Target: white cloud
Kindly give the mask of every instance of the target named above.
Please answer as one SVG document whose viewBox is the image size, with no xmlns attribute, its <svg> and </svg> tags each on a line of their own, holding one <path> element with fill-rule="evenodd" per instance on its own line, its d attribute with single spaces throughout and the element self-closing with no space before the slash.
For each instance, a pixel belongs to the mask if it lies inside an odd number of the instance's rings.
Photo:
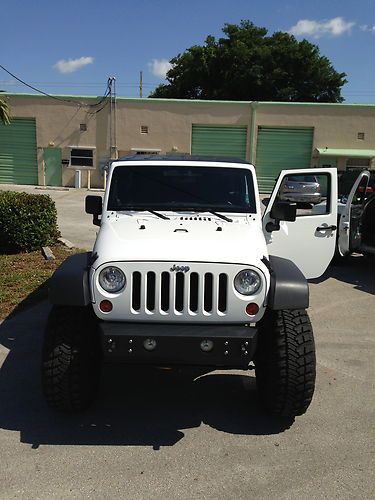
<svg viewBox="0 0 375 500">
<path fill-rule="evenodd" d="M 93 64 L 94 58 L 92 57 L 81 57 L 79 58 L 66 60 L 62 59 L 57 62 L 53 67 L 54 68 L 61 73 L 72 73 L 80 69 L 89 64 Z"/>
<path fill-rule="evenodd" d="M 164 59 L 152 59 L 152 60 L 148 65 L 151 72 L 154 76 L 165 79 L 166 75 L 166 74 L 172 67 L 171 63 L 168 60 Z"/>
<path fill-rule="evenodd" d="M 375 33 L 375 25 L 371 26 L 367 25 L 362 25 L 358 27 L 360 28 L 360 30 L 364 32 L 368 32 Z"/>
<path fill-rule="evenodd" d="M 346 21 L 341 17 L 337 17 L 329 20 L 318 21 L 314 20 L 303 19 L 298 21 L 297 24 L 290 28 L 289 33 L 290 33 L 296 36 L 302 36 L 309 35 L 315 38 L 321 37 L 325 35 L 340 36 L 351 31 L 351 28 L 357 23 L 353 22 Z"/>
</svg>

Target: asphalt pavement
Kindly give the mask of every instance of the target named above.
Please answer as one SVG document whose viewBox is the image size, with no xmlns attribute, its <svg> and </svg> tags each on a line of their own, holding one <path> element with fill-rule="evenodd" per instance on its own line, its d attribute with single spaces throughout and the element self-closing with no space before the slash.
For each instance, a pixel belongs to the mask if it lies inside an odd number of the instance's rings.
<svg viewBox="0 0 375 500">
<path fill-rule="evenodd" d="M 374 499 L 375 483 L 375 351 L 374 332 L 375 260 L 354 256 L 343 265 L 329 268 L 322 278 L 311 283 L 311 306 L 309 310 L 314 329 L 317 349 L 317 384 L 314 399 L 307 413 L 293 421 L 268 417 L 258 404 L 253 372 L 229 371 L 202 372 L 195 370 L 172 371 L 105 366 L 99 399 L 91 410 L 79 416 L 58 414 L 48 409 L 42 397 L 40 382 L 40 354 L 43 330 L 50 306 L 44 303 L 6 319 L 0 326 L 0 498 L 105 498 L 154 499 Z M 79 195 L 74 191 L 69 207 L 61 220 L 78 210 L 86 192 Z"/>
</svg>

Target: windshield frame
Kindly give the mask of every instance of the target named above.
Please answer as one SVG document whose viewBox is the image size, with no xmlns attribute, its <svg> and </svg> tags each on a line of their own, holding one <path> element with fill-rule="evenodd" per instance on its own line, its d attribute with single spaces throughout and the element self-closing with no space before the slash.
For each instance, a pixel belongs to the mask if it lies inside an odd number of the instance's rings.
<svg viewBox="0 0 375 500">
<path fill-rule="evenodd" d="M 104 205 L 108 212 L 133 211 L 151 210 L 167 212 L 207 212 L 211 211 L 235 214 L 257 214 L 259 209 L 256 195 L 257 185 L 254 171 L 254 167 L 246 163 L 195 162 L 164 161 L 124 162 L 113 163 L 109 175 L 106 192 Z M 152 181 L 167 189 L 170 187 L 174 190 L 190 197 L 192 199 L 182 201 L 174 203 L 162 203 L 155 201 L 148 203 L 145 202 L 141 203 L 130 200 L 122 205 L 119 201 L 114 201 L 111 197 L 116 196 L 113 192 L 114 186 L 113 181 L 118 182 L 118 178 L 116 178 L 116 172 L 126 169 L 131 169 L 133 175 L 138 174 L 144 176 L 146 181 L 148 175 L 152 174 L 152 169 L 156 167 L 169 168 L 172 170 L 178 168 L 185 168 L 191 170 L 205 168 L 207 173 L 207 169 L 226 169 L 227 172 L 232 169 L 241 170 L 243 175 L 243 180 L 245 187 L 242 196 L 249 197 L 243 203 L 247 203 L 247 206 L 236 204 L 235 205 L 214 203 L 210 200 L 206 200 L 192 190 L 183 190 L 178 184 L 174 185 L 169 185 L 166 181 L 168 176 L 158 178 L 157 176 L 151 177 Z M 241 177 L 237 178 L 241 183 Z"/>
</svg>

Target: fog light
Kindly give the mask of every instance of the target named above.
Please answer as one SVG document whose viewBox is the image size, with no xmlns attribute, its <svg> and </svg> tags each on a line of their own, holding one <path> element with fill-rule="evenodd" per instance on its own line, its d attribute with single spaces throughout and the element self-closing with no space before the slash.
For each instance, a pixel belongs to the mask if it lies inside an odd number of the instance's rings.
<svg viewBox="0 0 375 500">
<path fill-rule="evenodd" d="M 156 347 L 157 343 L 155 339 L 149 338 L 147 338 L 143 343 L 145 350 L 149 351 L 153 351 Z"/>
<path fill-rule="evenodd" d="M 200 343 L 200 347 L 203 352 L 210 352 L 213 348 L 213 341 L 206 339 Z"/>
<path fill-rule="evenodd" d="M 112 303 L 108 300 L 103 300 L 102 302 L 101 300 L 99 307 L 102 312 L 107 313 L 111 312 L 113 308 L 113 307 Z"/>
<path fill-rule="evenodd" d="M 253 316 L 257 314 L 259 310 L 259 306 L 255 303 L 249 303 L 246 307 L 246 313 L 251 316 Z"/>
</svg>

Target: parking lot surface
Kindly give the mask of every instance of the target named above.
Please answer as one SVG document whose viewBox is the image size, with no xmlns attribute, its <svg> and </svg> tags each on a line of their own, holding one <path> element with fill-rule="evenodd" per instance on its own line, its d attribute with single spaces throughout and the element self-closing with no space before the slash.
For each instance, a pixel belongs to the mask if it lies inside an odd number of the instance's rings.
<svg viewBox="0 0 375 500">
<path fill-rule="evenodd" d="M 294 421 L 274 419 L 264 414 L 257 401 L 253 372 L 145 369 L 110 366 L 105 367 L 100 395 L 94 407 L 82 415 L 72 416 L 54 413 L 47 408 L 41 394 L 39 365 L 43 330 L 49 310 L 47 302 L 7 319 L 0 325 L 0 498 L 110 498 L 119 497 L 133 499 L 247 499 L 251 498 L 284 499 L 374 499 L 375 483 L 375 361 L 374 325 L 375 321 L 375 260 L 353 256 L 343 265 L 329 268 L 322 278 L 311 283 L 311 315 L 317 347 L 317 384 L 315 396 L 308 412 Z M 91 248 L 96 229 L 82 209 L 86 190 L 52 191 L 59 213 L 59 223 L 64 237 L 84 248 Z"/>
</svg>

